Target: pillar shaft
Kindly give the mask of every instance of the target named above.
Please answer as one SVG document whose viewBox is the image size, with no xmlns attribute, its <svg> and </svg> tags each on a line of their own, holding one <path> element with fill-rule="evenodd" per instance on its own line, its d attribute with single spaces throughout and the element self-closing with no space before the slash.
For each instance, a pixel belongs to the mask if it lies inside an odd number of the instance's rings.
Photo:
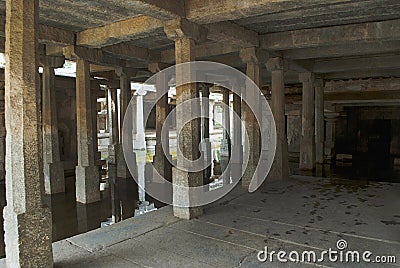
<svg viewBox="0 0 400 268">
<path fill-rule="evenodd" d="M 320 164 L 324 164 L 324 138 L 325 134 L 324 129 L 324 87 L 323 80 L 320 78 L 315 81 L 315 132 L 316 140 L 315 144 L 316 159 L 316 163 Z"/>
<path fill-rule="evenodd" d="M 202 134 L 203 138 L 202 143 L 202 149 L 204 157 L 204 161 L 206 166 L 203 172 L 203 185 L 209 184 L 212 171 L 212 152 L 210 138 L 210 119 L 209 121 L 210 113 L 210 104 L 209 100 L 210 94 L 210 84 L 203 84 L 202 91 Z"/>
<path fill-rule="evenodd" d="M 248 157 L 248 163 L 245 171 L 242 178 L 242 185 L 244 188 L 248 188 L 255 172 L 259 161 L 261 147 L 260 149 L 260 138 L 260 129 L 256 119 L 256 114 L 260 113 L 259 105 L 254 105 L 251 110 L 247 103 L 243 103 L 243 116 L 245 123 L 246 130 L 248 135 L 249 144 Z M 260 66 L 257 57 L 255 53 L 255 49 L 246 49 L 241 51 L 242 61 L 247 64 L 246 75 L 258 86 L 260 86 Z M 252 96 L 246 95 L 247 100 L 252 100 L 252 103 L 256 104 L 260 103 L 260 95 L 255 93 L 255 91 L 250 91 L 245 94 L 256 94 Z"/>
<path fill-rule="evenodd" d="M 77 132 L 78 154 L 78 165 L 76 168 L 76 198 L 78 202 L 85 203 L 92 203 L 100 200 L 99 181 L 99 173 L 97 165 L 95 161 L 95 144 L 96 144 L 93 132 L 96 131 L 93 127 L 93 120 L 92 103 L 90 83 L 90 66 L 88 62 L 79 58 L 76 63 L 76 95 L 77 117 Z"/>
<path fill-rule="evenodd" d="M 243 153 L 242 138 L 242 126 L 241 117 L 242 113 L 241 111 L 242 109 L 241 96 L 233 93 L 233 111 L 237 116 L 233 116 L 233 142 L 231 150 L 232 151 L 231 158 L 231 176 L 233 181 L 236 181 L 242 172 Z M 232 85 L 232 87 L 237 89 L 237 85 Z"/>
<path fill-rule="evenodd" d="M 120 142 L 119 148 L 120 148 L 117 161 L 117 174 L 119 178 L 130 178 L 132 177 L 126 163 L 122 148 L 123 135 L 128 135 L 127 140 L 129 144 L 128 148 L 132 148 L 132 141 L 133 143 L 132 133 L 123 133 L 123 128 L 124 118 L 128 108 L 128 106 L 132 96 L 130 76 L 126 73 L 122 73 L 120 76 L 120 95 L 119 118 L 119 144 Z"/>
<path fill-rule="evenodd" d="M 302 170 L 313 170 L 315 167 L 315 123 L 314 125 L 315 119 L 314 111 L 315 113 L 314 90 L 314 78 L 312 73 L 300 73 L 300 80 L 303 84 L 302 107 L 302 132 L 300 148 L 300 161 L 299 168 Z"/>
<path fill-rule="evenodd" d="M 4 97 L 5 90 L 4 88 L 5 84 L 3 78 L 1 82 L 0 83 L 0 181 L 4 181 L 5 179 L 5 164 L 6 144 L 6 131 L 5 124 Z M 2 76 L 4 77 L 4 73 Z"/>
<path fill-rule="evenodd" d="M 275 122 L 277 139 L 275 156 L 269 176 L 272 179 L 287 179 L 289 176 L 288 151 L 287 137 L 285 119 L 285 99 L 284 76 L 284 63 L 282 58 L 273 58 L 268 61 L 267 67 L 271 72 L 272 79 L 271 88 L 271 106 Z"/>
<path fill-rule="evenodd" d="M 230 111 L 229 107 L 230 103 L 230 94 L 228 89 L 222 88 L 223 99 L 223 103 L 225 104 L 223 108 L 223 123 L 223 138 L 221 144 L 221 163 L 222 173 L 226 173 L 223 176 L 223 185 L 230 184 L 230 173 L 231 169 L 228 165 L 230 157 L 231 144 L 230 143 Z"/>
<path fill-rule="evenodd" d="M 156 104 L 156 142 L 155 155 L 154 159 L 153 164 L 160 175 L 165 179 L 172 182 L 172 166 L 166 157 L 170 154 L 169 149 L 169 122 L 166 120 L 169 113 L 168 102 L 168 94 L 163 94 L 168 87 L 168 81 L 164 73 L 158 73 L 156 80 L 156 88 L 160 98 Z M 163 145 L 162 141 L 164 141 L 164 149 Z"/>
<path fill-rule="evenodd" d="M 54 68 L 50 66 L 44 66 L 43 69 L 42 79 L 43 83 L 42 88 L 43 93 L 42 96 L 43 99 L 42 104 L 43 143 L 44 178 L 45 194 L 51 194 L 65 192 L 65 183 L 63 166 L 60 160 L 58 132 L 58 128 L 56 104 L 56 90 L 54 84 L 55 77 L 54 72 Z"/>
<path fill-rule="evenodd" d="M 177 68 L 176 73 L 177 88 L 176 89 L 176 101 L 177 105 L 176 112 L 176 119 L 177 129 L 180 129 L 180 133 L 178 133 L 178 145 L 182 153 L 181 155 L 178 149 L 177 160 L 178 167 L 184 166 L 184 158 L 188 159 L 192 161 L 197 160 L 200 156 L 199 148 L 200 138 L 200 118 L 192 119 L 189 123 L 183 124 L 188 119 L 200 114 L 200 104 L 196 105 L 191 105 L 190 109 L 184 110 L 181 104 L 184 102 L 199 97 L 199 91 L 196 83 L 182 84 L 185 76 L 195 77 L 194 71 L 189 69 Z M 174 206 L 174 215 L 180 218 L 187 219 L 191 219 L 202 214 L 202 207 L 190 207 L 190 198 L 188 190 L 177 189 L 174 185 L 192 187 L 203 185 L 203 176 L 202 172 L 189 172 L 174 168 L 173 173 L 173 182 L 174 184 L 173 195 L 174 203 L 179 200 L 189 205 L 187 208 Z M 175 39 L 176 64 L 193 61 L 195 60 L 195 44 L 194 40 L 188 37 Z"/>
<path fill-rule="evenodd" d="M 6 84 L 5 89 L 6 141 L 6 191 L 7 205 L 4 210 L 4 223 L 7 267 L 52 267 L 52 225 L 51 213 L 48 208 L 44 208 L 43 203 L 42 181 L 43 177 L 42 154 L 42 136 L 40 124 L 39 89 L 37 52 L 37 34 L 39 11 L 39 0 L 6 0 L 6 50 L 7 59 L 5 71 Z"/>
</svg>

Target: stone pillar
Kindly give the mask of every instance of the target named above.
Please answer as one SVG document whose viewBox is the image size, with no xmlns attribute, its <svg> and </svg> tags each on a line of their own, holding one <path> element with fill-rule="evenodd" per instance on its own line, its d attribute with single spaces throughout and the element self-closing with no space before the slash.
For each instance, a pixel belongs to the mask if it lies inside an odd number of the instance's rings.
<svg viewBox="0 0 400 268">
<path fill-rule="evenodd" d="M 314 111 L 315 113 L 314 90 L 314 78 L 313 74 L 308 72 L 309 73 L 301 73 L 299 76 L 300 82 L 304 83 L 303 84 L 302 101 L 302 132 L 300 148 L 300 159 L 299 168 L 302 170 L 313 170 L 315 167 L 315 118 Z"/>
<path fill-rule="evenodd" d="M 43 183 L 42 138 L 40 119 L 40 96 L 37 53 L 38 49 L 38 37 L 37 33 L 39 12 L 39 0 L 6 0 L 6 39 L 5 50 L 7 57 L 5 72 L 6 83 L 5 88 L 5 119 L 7 132 L 6 137 L 6 191 L 7 205 L 4 210 L 4 222 L 6 253 L 6 267 L 53 267 L 52 246 L 52 220 L 51 211 L 43 205 Z"/>
<path fill-rule="evenodd" d="M 230 102 L 230 94 L 228 89 L 222 88 L 223 101 L 224 105 L 223 110 L 222 120 L 223 126 L 223 138 L 221 142 L 221 163 L 222 173 L 226 172 L 225 173 L 225 174 L 222 179 L 223 179 L 223 185 L 231 184 L 230 183 L 230 168 L 228 165 L 230 157 L 231 148 L 230 139 L 230 108 L 229 110 Z"/>
<path fill-rule="evenodd" d="M 212 171 L 212 152 L 210 138 L 210 103 L 209 99 L 210 95 L 210 84 L 205 84 L 205 82 L 202 86 L 202 101 L 201 106 L 202 114 L 202 136 L 203 138 L 201 142 L 202 151 L 204 156 L 204 161 L 206 165 L 203 174 L 203 185 L 209 184 Z"/>
<path fill-rule="evenodd" d="M 54 85 L 55 76 L 54 72 L 54 68 L 50 63 L 49 59 L 43 67 L 42 82 L 42 116 L 43 138 L 44 185 L 46 194 L 53 194 L 65 192 L 65 182 L 63 165 L 60 160 L 58 133 L 56 94 L 56 89 Z"/>
<path fill-rule="evenodd" d="M 111 199 L 112 218 L 112 222 L 118 222 L 121 220 L 120 209 L 120 200 L 117 187 L 117 167 L 119 151 L 119 136 L 118 121 L 117 98 L 117 90 L 113 88 L 108 87 L 107 92 L 108 124 L 109 122 L 109 137 L 108 158 L 107 162 L 108 170 L 108 176 L 110 185 Z"/>
<path fill-rule="evenodd" d="M 173 168 L 173 201 L 175 205 L 178 202 L 186 205 L 188 207 L 179 207 L 174 205 L 173 210 L 176 217 L 184 219 L 192 219 L 204 213 L 202 207 L 195 207 L 191 206 L 191 197 L 189 191 L 178 188 L 179 186 L 190 187 L 196 187 L 203 185 L 203 172 L 190 172 L 179 169 L 179 167 L 184 167 L 190 169 L 190 167 L 186 167 L 184 159 L 192 161 L 197 160 L 200 156 L 199 146 L 200 142 L 200 118 L 194 119 L 185 124 L 186 121 L 200 114 L 200 102 L 184 110 L 181 104 L 186 101 L 199 97 L 199 92 L 197 84 L 193 83 L 183 83 L 186 77 L 190 77 L 195 80 L 195 70 L 179 68 L 177 66 L 176 73 L 176 82 L 178 86 L 176 88 L 176 124 L 177 130 L 181 130 L 177 134 L 177 144 L 181 151 L 177 155 L 177 168 Z M 176 64 L 195 61 L 195 41 L 199 40 L 202 33 L 205 34 L 198 26 L 183 19 L 178 19 L 165 22 L 164 30 L 168 38 L 174 40 L 175 44 L 175 52 Z"/>
<path fill-rule="evenodd" d="M 155 154 L 153 164 L 158 173 L 165 179 L 170 182 L 172 182 L 172 166 L 167 157 L 171 158 L 169 150 L 169 122 L 166 120 L 169 113 L 168 98 L 168 93 L 164 94 L 169 87 L 168 84 L 168 79 L 164 73 L 159 73 L 156 78 L 156 82 L 157 98 L 161 98 L 156 102 L 156 141 Z M 162 69 L 159 64 L 154 63 L 149 66 L 149 70 L 153 73 L 157 73 Z M 162 140 L 164 140 L 164 147 L 163 149 Z"/>
<path fill-rule="evenodd" d="M 129 72 L 121 70 L 119 74 L 120 78 L 120 95 L 119 118 L 119 146 L 120 150 L 117 159 L 117 174 L 119 178 L 130 178 L 132 177 L 126 163 L 122 148 L 123 132 L 123 124 L 125 115 L 130 101 L 132 96 L 131 83 L 131 75 Z M 129 141 L 130 145 L 133 142 L 132 133 L 129 133 Z M 129 146 L 131 148 L 133 147 Z"/>
<path fill-rule="evenodd" d="M 4 100 L 4 96 L 5 88 L 4 90 L 5 85 L 4 80 L 4 74 L 2 74 L 2 81 L 0 81 L 0 181 L 4 181 L 5 179 L 5 164 L 6 144 L 6 130 L 5 125 Z"/>
<path fill-rule="evenodd" d="M 284 76 L 284 62 L 282 58 L 278 57 L 269 59 L 267 63 L 267 68 L 271 73 L 272 80 L 271 81 L 271 107 L 273 114 L 275 122 L 276 128 L 276 135 L 277 139 L 275 157 L 269 174 L 269 178 L 277 180 L 283 179 L 287 179 L 289 176 L 289 163 L 287 137 L 285 119 L 285 99 Z"/>
<path fill-rule="evenodd" d="M 241 109 L 242 109 L 241 96 L 233 93 L 233 110 L 237 117 L 235 115 L 233 118 L 233 142 L 231 150 L 231 176 L 233 181 L 236 181 L 242 173 L 243 156 L 242 135 L 242 123 L 240 119 L 242 114 Z M 231 86 L 237 90 L 237 84 Z"/>
<path fill-rule="evenodd" d="M 320 164 L 324 164 L 324 143 L 325 135 L 324 128 L 325 130 L 324 121 L 324 82 L 322 78 L 315 79 L 315 135 L 316 139 L 315 143 L 316 163 Z"/>
<path fill-rule="evenodd" d="M 77 131 L 78 153 L 78 165 L 76 168 L 76 201 L 86 204 L 96 202 L 100 200 L 99 175 L 98 167 L 95 161 L 95 149 L 96 143 L 94 140 L 94 136 L 93 131 L 97 131 L 93 127 L 92 99 L 91 95 L 89 62 L 82 59 L 76 59 L 76 95 L 77 117 Z"/>
<path fill-rule="evenodd" d="M 260 129 L 256 119 L 256 114 L 260 113 L 259 106 L 255 107 L 254 106 L 252 111 L 247 103 L 243 103 L 243 116 L 245 123 L 246 130 L 248 135 L 249 142 L 248 161 L 247 166 L 242 178 L 242 187 L 247 189 L 249 186 L 254 174 L 259 160 L 261 147 L 260 149 Z M 258 86 L 260 86 L 260 65 L 255 48 L 248 48 L 240 50 L 240 56 L 242 60 L 247 66 L 246 73 L 249 78 Z M 250 92 L 246 92 L 246 98 L 256 104 L 260 102 L 260 95 L 256 94 L 253 96 L 249 96 Z"/>
</svg>

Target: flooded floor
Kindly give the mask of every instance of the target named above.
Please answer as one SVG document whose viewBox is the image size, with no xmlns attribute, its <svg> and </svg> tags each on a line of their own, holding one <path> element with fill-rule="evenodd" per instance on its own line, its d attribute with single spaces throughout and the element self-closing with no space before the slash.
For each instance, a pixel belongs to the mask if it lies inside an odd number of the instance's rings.
<svg viewBox="0 0 400 268">
<path fill-rule="evenodd" d="M 322 252 L 329 249 L 336 250 L 345 241 L 348 250 L 361 252 L 372 251 L 371 259 L 380 256 L 395 256 L 398 263 L 388 263 L 385 267 L 398 267 L 400 248 L 400 217 L 399 204 L 400 184 L 295 176 L 291 180 L 267 182 L 264 188 L 250 194 L 238 186 L 221 200 L 206 207 L 204 215 L 191 221 L 181 220 L 174 217 L 170 206 L 110 226 L 54 243 L 53 248 L 55 267 L 223 267 L 287 267 L 288 263 L 279 263 L 275 256 L 274 263 L 261 263 L 257 258 L 258 253 L 268 247 L 268 252 L 275 251 L 296 252 L 314 251 L 320 257 Z M 325 267 L 367 267 L 365 262 L 344 263 L 340 261 L 332 262 L 326 258 L 316 264 Z M 297 263 L 292 263 L 293 267 L 315 267 L 315 263 L 301 261 Z"/>
</svg>

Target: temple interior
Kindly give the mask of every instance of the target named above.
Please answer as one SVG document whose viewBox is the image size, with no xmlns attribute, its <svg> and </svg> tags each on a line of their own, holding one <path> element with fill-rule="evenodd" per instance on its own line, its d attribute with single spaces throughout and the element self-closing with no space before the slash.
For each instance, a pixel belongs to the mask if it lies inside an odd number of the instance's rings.
<svg viewBox="0 0 400 268">
<path fill-rule="evenodd" d="M 400 2 L 395 0 L 173 0 L 95 0 L 0 0 L 0 205 L 3 211 L 0 245 L 0 267 L 284 267 L 289 263 L 258 259 L 262 250 L 314 251 L 318 254 L 329 248 L 339 249 L 339 241 L 345 241 L 347 249 L 373 252 L 369 266 L 400 267 Z M 344 267 L 343 261 L 300 259 L 293 266 Z M 347 264 L 352 267 L 366 267 L 365 260 Z"/>
</svg>

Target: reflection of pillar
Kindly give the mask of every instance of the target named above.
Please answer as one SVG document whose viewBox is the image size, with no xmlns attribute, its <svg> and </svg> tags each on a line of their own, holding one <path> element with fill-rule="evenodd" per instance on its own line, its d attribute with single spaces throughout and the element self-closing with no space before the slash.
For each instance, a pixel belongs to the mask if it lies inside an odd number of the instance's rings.
<svg viewBox="0 0 400 268">
<path fill-rule="evenodd" d="M 183 19 L 167 21 L 164 26 L 164 30 L 168 38 L 174 40 L 175 44 L 175 54 L 177 67 L 176 70 L 176 105 L 176 126 L 179 131 L 177 134 L 177 145 L 180 149 L 177 154 L 177 166 L 182 167 L 185 163 L 185 158 L 191 161 L 199 160 L 200 154 L 199 148 L 200 140 L 200 107 L 200 103 L 193 104 L 183 110 L 182 103 L 198 97 L 199 91 L 196 83 L 184 83 L 185 79 L 189 77 L 191 81 L 195 81 L 195 71 L 189 68 L 186 69 L 178 67 L 180 63 L 190 62 L 195 60 L 195 39 L 200 38 L 202 32 L 197 25 L 193 24 Z M 178 202 L 185 205 L 185 207 L 179 207 L 174 205 L 174 215 L 179 218 L 186 219 L 191 219 L 204 213 L 202 207 L 193 207 L 189 189 L 183 189 L 179 187 L 195 187 L 203 185 L 203 172 L 190 172 L 177 168 L 173 168 L 173 201 L 175 205 Z"/>
<path fill-rule="evenodd" d="M 314 79 L 313 74 L 308 72 L 309 73 L 301 73 L 299 76 L 300 80 L 303 84 L 302 107 L 302 132 L 300 148 L 300 161 L 299 168 L 302 170 L 313 170 L 315 167 L 315 118 L 314 111 L 315 113 L 314 90 Z"/>
<path fill-rule="evenodd" d="M 85 203 L 92 203 L 100 200 L 99 177 L 99 173 L 97 164 L 95 161 L 96 157 L 95 156 L 96 144 L 93 131 L 97 131 L 93 127 L 93 118 L 90 82 L 89 62 L 85 60 L 79 59 L 76 62 L 76 95 L 77 117 L 77 130 L 78 152 L 78 165 L 76 168 L 76 198 L 78 202 Z"/>
<path fill-rule="evenodd" d="M 43 141 L 43 153 L 44 175 L 45 194 L 51 194 L 59 193 L 65 191 L 65 183 L 63 166 L 60 160 L 58 133 L 58 128 L 56 102 L 56 90 L 54 84 L 55 75 L 54 74 L 54 68 L 47 63 L 43 68 L 43 72 L 42 79 L 43 83 L 42 88 L 43 93 L 42 98 L 43 99 L 42 106 Z"/>
<path fill-rule="evenodd" d="M 6 141 L 6 188 L 7 206 L 3 209 L 6 252 L 6 267 L 53 267 L 52 244 L 52 220 L 51 211 L 43 205 L 43 192 L 42 140 L 40 118 L 40 114 L 38 82 L 38 65 L 36 52 L 38 48 L 38 38 L 39 0 L 6 0 L 7 9 L 5 30 L 6 34 L 5 50 L 7 57 L 5 72 L 6 84 L 5 89 Z"/>
<path fill-rule="evenodd" d="M 251 109 L 248 103 L 244 103 L 243 116 L 249 141 L 248 161 L 247 166 L 242 178 L 242 187 L 248 188 L 255 172 L 256 168 L 258 164 L 260 153 L 260 131 L 259 126 L 256 119 L 256 114 L 260 113 L 259 109 L 260 95 L 254 91 L 246 92 L 246 99 L 251 102 L 255 104 Z M 255 48 L 247 48 L 240 51 L 240 55 L 243 62 L 247 64 L 246 75 L 258 86 L 260 86 L 260 67 Z M 249 85 L 245 87 L 251 88 L 251 86 Z M 255 94 L 252 96 L 248 95 L 250 94 Z"/>
<path fill-rule="evenodd" d="M 230 111 L 229 107 L 230 101 L 229 96 L 230 98 L 229 90 L 224 88 L 220 88 L 222 89 L 223 99 L 223 103 L 224 103 L 222 115 L 223 133 L 223 137 L 221 143 L 221 165 L 223 177 L 223 185 L 231 184 L 230 183 L 230 168 L 228 165 L 229 160 L 230 156 L 230 149 L 231 151 L 230 144 Z"/>
<path fill-rule="evenodd" d="M 169 149 L 169 122 L 166 120 L 169 113 L 168 100 L 168 80 L 164 72 L 159 72 L 156 77 L 156 82 L 157 98 L 158 100 L 156 104 L 156 141 L 155 154 L 153 162 L 154 167 L 160 175 L 163 178 L 172 183 L 172 166 L 167 157 L 171 159 Z M 156 67 L 158 68 L 153 69 L 154 72 L 161 70 L 160 66 Z M 154 67 L 157 64 L 153 64 Z"/>
<path fill-rule="evenodd" d="M 271 83 L 271 96 L 272 110 L 275 122 L 276 128 L 276 133 L 277 139 L 275 157 L 269 175 L 270 179 L 286 179 L 289 177 L 288 150 L 286 130 L 285 119 L 285 99 L 284 76 L 284 63 L 282 58 L 276 57 L 278 58 L 272 58 L 268 61 L 267 66 L 268 70 L 271 71 L 272 82 Z"/>
<path fill-rule="evenodd" d="M 324 160 L 324 135 L 325 137 L 324 128 L 324 83 L 322 78 L 318 78 L 315 82 L 315 133 L 316 139 L 315 143 L 316 163 L 323 164 Z"/>
<path fill-rule="evenodd" d="M 204 157 L 205 168 L 203 172 L 203 185 L 209 184 L 210 176 L 211 178 L 212 160 L 212 154 L 210 138 L 210 119 L 209 121 L 210 113 L 210 103 L 209 99 L 210 95 L 210 84 L 204 83 L 202 87 L 202 109 L 201 107 L 202 113 L 202 135 L 203 139 L 201 143 L 202 150 Z"/>
<path fill-rule="evenodd" d="M 241 111 L 242 107 L 241 100 L 241 96 L 233 93 L 233 110 L 236 115 L 237 116 L 233 116 L 233 142 L 231 152 L 231 176 L 233 181 L 237 181 L 241 175 L 242 171 L 243 154 L 242 137 L 242 125 L 241 116 L 242 112 Z M 230 85 L 238 92 L 242 91 L 235 85 Z"/>
</svg>

